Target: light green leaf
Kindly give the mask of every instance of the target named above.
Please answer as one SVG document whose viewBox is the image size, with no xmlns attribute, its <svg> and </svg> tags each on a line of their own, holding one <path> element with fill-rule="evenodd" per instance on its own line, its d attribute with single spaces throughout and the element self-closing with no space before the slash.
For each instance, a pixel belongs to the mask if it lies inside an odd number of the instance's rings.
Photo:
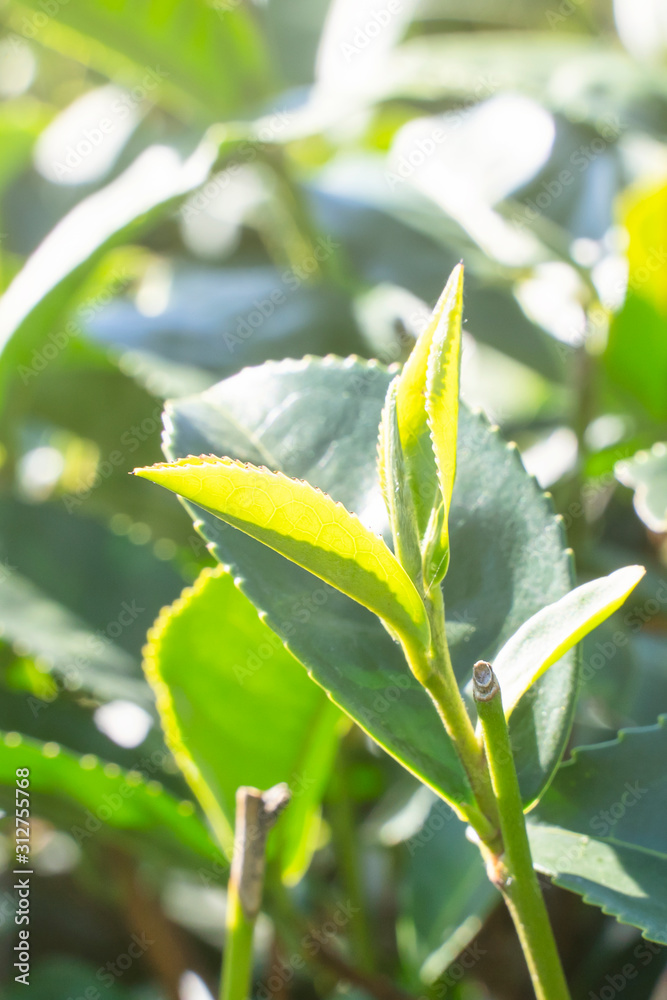
<svg viewBox="0 0 667 1000">
<path fill-rule="evenodd" d="M 279 469 L 289 476 L 307 479 L 390 538 L 385 507 L 376 476 L 377 429 L 392 374 L 376 363 L 331 358 L 270 363 L 243 371 L 201 394 L 167 404 L 165 450 L 169 458 L 212 452 Z M 227 528 L 219 518 L 192 504 L 185 504 L 218 561 L 231 567 L 243 590 L 317 682 L 375 740 L 420 779 L 450 801 L 470 801 L 471 792 L 458 758 L 430 698 L 408 669 L 403 653 L 372 613 L 324 583 L 314 604 L 313 576 L 243 532 Z M 482 417 L 460 407 L 457 473 L 450 514 L 452 560 L 444 585 L 449 645 L 459 681 L 466 682 L 475 659 L 490 659 L 530 616 L 572 588 L 571 562 L 551 504 L 524 469 L 518 455 Z M 525 801 L 536 798 L 557 765 L 569 733 L 577 681 L 575 652 L 570 652 L 557 671 L 549 671 L 535 684 L 535 697 L 515 711 L 510 722 Z"/>
<path fill-rule="evenodd" d="M 63 218 L 31 255 L 0 300 L 0 393 L 6 406 L 6 386 L 19 378 L 25 386 L 45 365 L 43 358 L 39 369 L 33 369 L 34 357 L 50 333 L 48 359 L 61 351 L 71 342 L 73 334 L 57 326 L 71 310 L 82 285 L 109 250 L 135 237 L 139 231 L 204 182 L 217 157 L 218 149 L 212 142 L 205 141 L 185 161 L 173 150 L 163 146 L 146 149 L 126 171 L 104 188 L 84 199 Z"/>
<path fill-rule="evenodd" d="M 398 381 L 396 377 L 389 386 L 381 420 L 378 443 L 378 468 L 380 483 L 391 526 L 395 555 L 412 580 L 418 579 L 422 568 L 416 517 L 412 490 L 405 488 L 406 476 L 405 462 L 400 437 L 396 404 Z"/>
<path fill-rule="evenodd" d="M 156 5 L 145 0 L 78 0 L 73 4 L 62 3 L 57 9 L 57 21 L 86 36 L 87 42 L 75 36 L 71 39 L 61 30 L 53 41 L 59 47 L 80 52 L 83 43 L 89 60 L 102 69 L 118 72 L 118 59 L 106 50 L 114 50 L 139 68 L 141 75 L 137 81 L 152 96 L 157 86 L 176 88 L 196 99 L 200 105 L 214 114 L 227 117 L 266 95 L 269 72 L 267 58 L 251 13 L 241 4 L 230 4 L 219 10 L 205 0 L 169 0 L 168 5 Z M 17 30 L 26 23 L 32 28 L 34 15 L 18 6 Z M 48 44 L 51 36 L 48 28 L 40 28 L 40 40 Z M 39 0 L 23 0 L 26 7 L 41 11 Z"/>
<path fill-rule="evenodd" d="M 400 438 L 404 454 L 408 488 L 412 491 L 420 538 L 426 537 L 433 512 L 439 505 L 441 499 L 434 448 L 426 405 L 426 392 L 430 352 L 436 335 L 442 340 L 442 331 L 449 329 L 450 315 L 455 305 L 455 290 L 460 284 L 462 271 L 460 264 L 452 273 L 436 305 L 429 323 L 418 339 L 399 377 L 396 392 L 396 405 Z"/>
<path fill-rule="evenodd" d="M 320 802 L 333 760 L 344 717 L 289 653 L 280 638 L 261 621 L 254 607 L 235 586 L 232 577 L 220 567 L 203 571 L 192 588 L 187 589 L 173 605 L 163 611 L 150 633 L 145 653 L 145 673 L 154 690 L 167 742 L 208 817 L 226 854 L 230 857 L 233 844 L 235 793 L 240 784 L 266 788 L 285 780 L 294 792 L 291 806 L 272 835 L 275 850 L 279 852 L 283 874 L 288 881 L 299 879 L 310 859 L 318 828 Z"/>
<path fill-rule="evenodd" d="M 4 102 L 0 109 L 0 191 L 4 192 L 15 177 L 28 164 L 32 146 L 41 130 L 46 126 L 51 112 L 44 107 L 29 100 L 21 101 Z"/>
<path fill-rule="evenodd" d="M 664 332 L 667 319 L 667 261 L 663 249 L 666 238 L 667 186 L 661 184 L 648 188 L 644 185 L 631 190 L 622 199 L 622 222 L 628 234 L 627 252 L 629 271 L 628 289 L 624 305 L 612 318 L 604 359 L 610 376 L 615 383 L 631 394 L 659 421 L 667 418 L 667 339 Z M 641 331 L 641 350 L 637 350 L 637 331 Z"/>
<path fill-rule="evenodd" d="M 33 812 L 42 811 L 44 815 L 58 817 L 60 804 L 69 822 L 72 818 L 72 804 L 76 805 L 75 825 L 71 827 L 71 834 L 83 844 L 106 825 L 121 830 L 143 831 L 173 850 L 174 843 L 207 858 L 219 857 L 219 853 L 201 819 L 196 815 L 194 804 L 186 800 L 180 802 L 157 781 L 147 781 L 139 771 L 123 771 L 116 763 L 106 763 L 91 754 L 79 757 L 54 743 L 44 743 L 10 732 L 0 734 L 0 782 L 4 802 L 9 794 L 13 800 L 16 786 L 16 768 L 28 768 Z"/>
<path fill-rule="evenodd" d="M 134 471 L 138 475 L 157 483 L 206 509 L 270 547 L 377 614 L 391 633 L 400 636 L 407 650 L 414 650 L 415 659 L 429 644 L 429 628 L 423 603 L 409 577 L 381 538 L 367 528 L 341 504 L 305 482 L 226 458 L 189 456 L 172 464 L 164 463 Z"/>
<path fill-rule="evenodd" d="M 555 603 L 541 610 L 522 626 L 500 651 L 494 661 L 494 668 L 500 684 L 506 717 L 510 716 L 523 696 L 551 665 L 555 663 L 587 634 L 608 617 L 622 604 L 644 575 L 644 567 L 630 565 L 607 576 L 581 585 Z"/>
<path fill-rule="evenodd" d="M 581 894 L 587 902 L 597 905 L 620 921 L 639 927 L 649 939 L 667 944 L 667 772 L 664 765 L 667 754 L 667 717 L 662 717 L 657 725 L 621 732 L 617 740 L 575 750 L 571 760 L 562 765 L 539 805 L 528 817 L 530 841 L 535 867 L 552 877 L 556 884 Z"/>
<path fill-rule="evenodd" d="M 425 555 L 425 578 L 427 589 L 440 582 L 446 574 L 449 560 L 449 542 L 448 519 L 455 479 L 459 399 L 459 379 L 461 350 L 463 295 L 463 267 L 459 264 L 453 271 L 443 294 L 445 299 L 440 320 L 433 335 L 429 356 L 425 392 L 427 419 L 432 441 L 443 510 L 437 514 L 431 527 L 433 533 L 427 544 Z"/>
</svg>

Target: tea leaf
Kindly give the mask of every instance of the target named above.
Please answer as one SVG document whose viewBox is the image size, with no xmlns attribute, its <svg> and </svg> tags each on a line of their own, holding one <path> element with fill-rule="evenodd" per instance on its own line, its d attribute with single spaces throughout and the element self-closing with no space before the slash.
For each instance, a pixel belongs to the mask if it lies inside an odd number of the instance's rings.
<svg viewBox="0 0 667 1000">
<path fill-rule="evenodd" d="M 417 527 L 416 513 L 412 493 L 406 486 L 406 471 L 398 424 L 396 401 L 398 379 L 394 379 L 388 390 L 380 426 L 378 449 L 378 466 L 380 481 L 392 531 L 395 555 L 412 580 L 418 579 L 422 570 L 422 564 Z"/>
<path fill-rule="evenodd" d="M 427 589 L 440 582 L 446 573 L 449 560 L 449 542 L 448 519 L 455 479 L 459 399 L 459 378 L 461 347 L 461 329 L 463 298 L 463 268 L 460 264 L 452 273 L 443 294 L 445 298 L 440 319 L 434 333 L 429 354 L 425 400 L 428 424 L 432 440 L 443 510 L 436 512 L 431 524 L 432 535 L 425 550 L 425 576 Z"/>
<path fill-rule="evenodd" d="M 114 763 L 107 763 L 90 754 L 80 757 L 52 742 L 44 743 L 10 732 L 0 734 L 0 785 L 14 798 L 18 768 L 28 768 L 30 772 L 30 792 L 35 810 L 38 796 L 42 813 L 57 818 L 63 803 L 76 810 L 71 833 L 82 842 L 101 831 L 104 826 L 122 830 L 140 831 L 173 850 L 175 844 L 204 857 L 215 858 L 219 853 L 204 824 L 195 811 L 194 803 L 186 800 L 180 802 L 157 781 L 147 781 L 139 771 L 124 771 Z"/>
<path fill-rule="evenodd" d="M 508 718 L 524 694 L 546 670 L 619 607 L 645 574 L 644 567 L 630 566 L 618 570 L 605 577 L 581 585 L 553 604 L 541 610 L 522 626 L 500 651 L 493 663 L 501 688 L 505 713 Z"/>
<path fill-rule="evenodd" d="M 420 538 L 426 537 L 433 511 L 441 501 L 438 472 L 426 401 L 427 384 L 429 379 L 429 360 L 432 346 L 436 338 L 441 345 L 445 338 L 456 306 L 462 278 L 462 269 L 459 265 L 452 273 L 436 305 L 429 323 L 418 339 L 398 379 L 396 391 L 396 404 L 400 437 L 405 458 L 408 486 L 412 491 Z M 434 365 L 442 359 L 441 348 L 435 348 Z M 432 378 L 434 386 L 439 383 L 438 372 L 434 371 Z M 439 438 L 443 452 L 447 445 Z M 438 400 L 436 406 L 440 412 L 442 405 Z"/>
<path fill-rule="evenodd" d="M 374 474 L 377 430 L 391 375 L 377 363 L 330 358 L 272 363 L 244 370 L 201 394 L 167 404 L 165 447 L 170 458 L 211 451 L 282 469 L 286 474 L 307 479 L 362 516 L 374 529 L 389 534 L 385 506 Z M 313 576 L 246 534 L 226 528 L 217 516 L 187 503 L 196 524 L 220 562 L 232 567 L 241 587 L 314 678 L 367 733 L 415 775 L 449 801 L 469 801 L 471 793 L 454 749 L 427 694 L 408 669 L 402 652 L 370 612 L 324 584 L 322 606 L 312 604 Z M 551 503 L 527 474 L 517 454 L 483 418 L 461 407 L 459 415 L 458 462 L 449 525 L 452 560 L 444 585 L 449 646 L 458 678 L 467 680 L 475 659 L 491 659 L 523 622 L 571 589 L 571 563 Z M 523 699 L 510 721 L 525 801 L 534 799 L 548 781 L 561 756 L 570 729 L 577 678 L 575 652 L 569 652 L 558 671 L 549 671 L 535 683 L 535 698 Z"/>
<path fill-rule="evenodd" d="M 137 475 L 151 480 L 196 503 L 285 556 L 377 614 L 392 633 L 417 651 L 428 646 L 429 628 L 423 603 L 409 577 L 381 538 L 375 535 L 344 507 L 307 483 L 230 459 L 210 456 L 189 456 L 172 464 L 164 463 L 134 471 Z"/>
<path fill-rule="evenodd" d="M 535 867 L 552 877 L 556 884 L 581 894 L 586 902 L 599 906 L 621 922 L 641 928 L 647 938 L 667 945 L 667 830 L 664 819 L 667 806 L 667 774 L 664 763 L 667 752 L 667 727 L 664 715 L 655 726 L 623 731 L 615 741 L 574 750 L 572 759 L 561 766 L 540 804 L 528 817 L 529 834 Z"/>
<path fill-rule="evenodd" d="M 240 592 L 227 572 L 221 567 L 203 570 L 192 588 L 187 588 L 174 604 L 164 609 L 150 633 L 145 653 L 145 671 L 155 693 L 166 738 L 176 760 L 210 820 L 227 856 L 232 854 L 236 788 L 244 784 L 264 789 L 285 780 L 295 793 L 290 808 L 272 836 L 272 850 L 278 853 L 283 874 L 288 881 L 298 880 L 308 864 L 317 839 L 320 802 L 333 760 L 344 717 L 289 653 L 280 638 L 261 621 L 254 606 Z"/>
</svg>

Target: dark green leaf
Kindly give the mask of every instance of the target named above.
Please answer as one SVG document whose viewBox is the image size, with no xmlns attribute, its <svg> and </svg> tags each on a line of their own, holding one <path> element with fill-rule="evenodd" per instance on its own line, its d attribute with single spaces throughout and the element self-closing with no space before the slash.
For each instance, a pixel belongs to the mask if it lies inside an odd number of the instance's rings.
<svg viewBox="0 0 667 1000">
<path fill-rule="evenodd" d="M 167 452 L 169 458 L 202 453 L 228 454 L 311 482 L 357 513 L 367 526 L 390 537 L 375 467 L 377 429 L 390 375 L 378 364 L 328 359 L 272 364 L 245 371 L 198 396 L 176 402 L 167 408 Z M 265 547 L 198 508 L 192 508 L 220 560 L 233 566 L 243 589 L 294 653 L 341 707 L 406 767 L 446 797 L 463 800 L 471 795 L 461 767 L 429 698 L 410 673 L 400 650 L 373 615 Z M 459 677 L 466 680 L 474 660 L 491 657 L 526 619 L 570 589 L 570 565 L 551 506 L 525 472 L 517 456 L 481 418 L 462 409 L 460 416 L 457 474 L 450 515 L 452 561 L 444 588 L 449 640 Z M 561 755 L 570 724 L 575 690 L 574 661 L 569 657 L 539 680 L 527 710 L 517 709 L 513 721 L 525 796 L 529 800 L 539 794 Z"/>
<path fill-rule="evenodd" d="M 10 644 L 18 654 L 34 656 L 45 669 L 56 674 L 67 689 L 72 691 L 83 689 L 100 699 L 129 698 L 150 705 L 149 694 L 144 685 L 136 676 L 136 665 L 132 657 L 109 639 L 93 632 L 64 607 L 46 596 L 16 572 L 3 572 L 0 578 L 0 639 Z"/>
<path fill-rule="evenodd" d="M 175 840 L 201 856 L 214 858 L 218 853 L 202 821 L 196 814 L 192 801 L 179 801 L 155 781 L 147 782 L 138 771 L 123 772 L 116 764 L 102 762 L 90 754 L 78 757 L 53 743 L 42 744 L 13 732 L 0 734 L 0 785 L 12 792 L 16 789 L 16 768 L 28 768 L 31 797 L 37 795 L 76 804 L 81 811 L 81 828 L 70 832 L 83 843 L 106 825 L 118 829 L 158 833 L 165 841 Z"/>
<path fill-rule="evenodd" d="M 464 828 L 444 806 L 436 801 L 431 808 L 421 829 L 404 844 L 401 853 L 405 864 L 401 890 L 402 904 L 399 920 L 399 940 L 404 958 L 419 969 L 421 978 L 426 983 L 432 983 L 457 957 L 478 933 L 487 915 L 501 897 L 488 880 L 478 849 L 466 837 Z"/>
<path fill-rule="evenodd" d="M 667 717 L 663 716 L 658 724 L 641 729 L 621 731 L 617 740 L 574 751 L 572 759 L 561 766 L 537 809 L 528 816 L 532 852 L 536 867 L 553 877 L 556 884 L 580 893 L 587 902 L 597 905 L 620 921 L 638 926 L 649 939 L 667 944 L 667 828 L 664 820 L 667 810 L 667 774 L 664 764 L 667 754 Z"/>
</svg>

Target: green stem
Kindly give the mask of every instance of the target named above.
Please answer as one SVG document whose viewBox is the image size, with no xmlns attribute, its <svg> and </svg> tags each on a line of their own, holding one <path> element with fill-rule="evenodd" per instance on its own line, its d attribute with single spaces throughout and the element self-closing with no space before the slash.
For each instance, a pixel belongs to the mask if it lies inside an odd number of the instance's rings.
<svg viewBox="0 0 667 1000">
<path fill-rule="evenodd" d="M 429 655 L 429 668 L 422 681 L 434 701 L 447 732 L 454 744 L 471 786 L 479 808 L 466 815 L 466 819 L 489 848 L 494 849 L 499 846 L 499 816 L 488 767 L 483 749 L 476 737 L 473 725 L 465 705 L 454 673 L 445 632 L 444 603 L 441 590 L 439 586 L 425 599 L 431 627 L 432 643 Z"/>
<path fill-rule="evenodd" d="M 223 973 L 220 991 L 220 1000 L 245 1000 L 249 997 L 250 991 L 252 968 L 254 919 L 248 919 L 244 912 L 236 885 L 231 879 L 227 898 L 226 937 Z"/>
<path fill-rule="evenodd" d="M 266 863 L 265 850 L 267 834 L 289 801 L 290 793 L 286 784 L 281 783 L 264 792 L 255 788 L 243 786 L 237 789 L 234 851 L 228 884 L 224 964 L 219 1000 L 248 1000 L 251 987 L 254 927 L 261 905 Z"/>
<path fill-rule="evenodd" d="M 543 897 L 532 861 L 518 781 L 499 686 L 490 664 L 480 661 L 473 669 L 474 691 L 493 788 L 499 808 L 504 855 L 489 858 L 487 865 L 489 876 L 502 892 L 516 928 L 538 1000 L 571 1000 Z"/>
</svg>

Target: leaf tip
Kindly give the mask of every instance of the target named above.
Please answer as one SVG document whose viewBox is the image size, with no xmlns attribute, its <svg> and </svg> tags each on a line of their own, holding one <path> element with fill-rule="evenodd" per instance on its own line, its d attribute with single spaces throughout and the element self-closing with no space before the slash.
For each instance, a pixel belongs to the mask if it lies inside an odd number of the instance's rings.
<svg viewBox="0 0 667 1000">
<path fill-rule="evenodd" d="M 628 582 L 628 592 L 636 587 L 646 574 L 646 567 L 636 564 L 634 565 L 630 565 L 619 570 L 617 572 L 624 575 Z"/>
</svg>

